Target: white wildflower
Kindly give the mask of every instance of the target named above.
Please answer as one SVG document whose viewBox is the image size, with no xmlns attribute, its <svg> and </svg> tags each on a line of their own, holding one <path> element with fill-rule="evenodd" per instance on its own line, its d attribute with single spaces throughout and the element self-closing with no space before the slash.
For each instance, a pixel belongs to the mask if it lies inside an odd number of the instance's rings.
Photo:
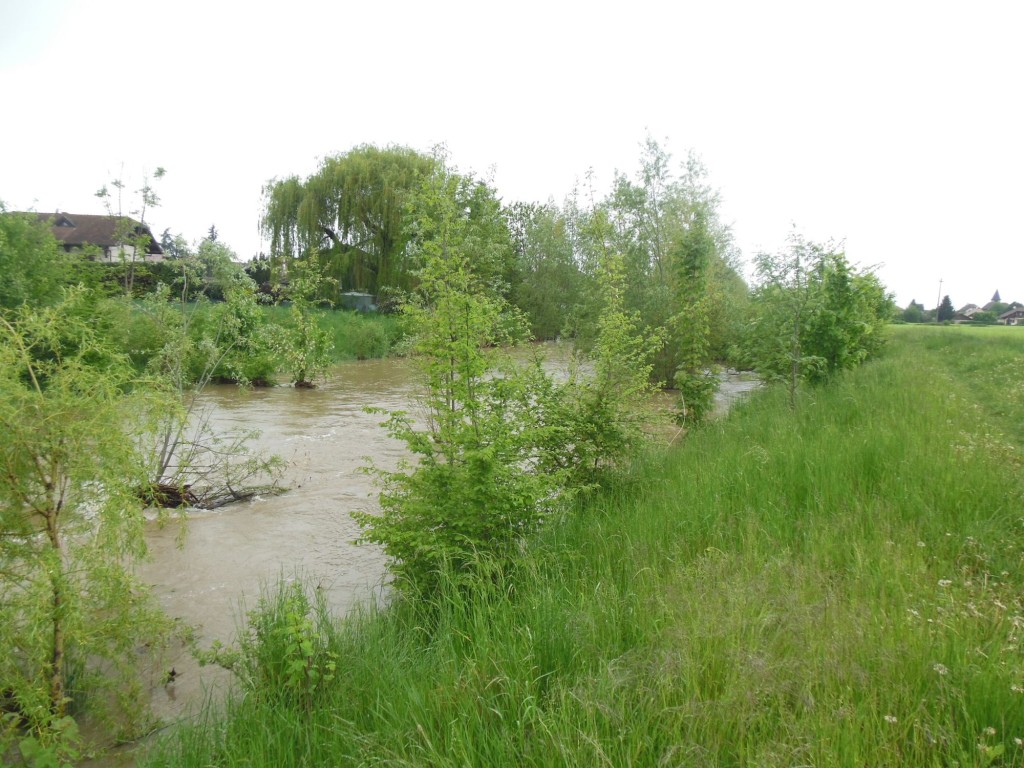
<svg viewBox="0 0 1024 768">
<path fill-rule="evenodd" d="M 941 676 L 947 675 L 949 671 L 947 667 L 940 663 L 935 663 L 933 666 L 933 671 L 934 671 Z"/>
</svg>

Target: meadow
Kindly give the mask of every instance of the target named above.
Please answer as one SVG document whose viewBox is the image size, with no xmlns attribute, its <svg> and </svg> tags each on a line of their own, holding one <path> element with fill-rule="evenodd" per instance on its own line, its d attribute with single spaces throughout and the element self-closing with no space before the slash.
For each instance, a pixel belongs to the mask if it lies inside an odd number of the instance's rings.
<svg viewBox="0 0 1024 768">
<path fill-rule="evenodd" d="M 1024 758 L 1024 474 L 1024 333 L 1019 328 L 895 327 L 883 355 L 825 385 L 801 390 L 795 410 L 782 390 L 761 391 L 675 446 L 639 455 L 618 481 L 580 499 L 527 543 L 513 569 L 493 570 L 470 586 L 451 578 L 436 592 L 337 620 L 295 586 L 273 591 L 252 611 L 242 648 L 228 660 L 240 674 L 237 695 L 176 729 L 147 756 L 147 766 L 337 765 L 530 766 L 841 766 L 1020 765 Z"/>
</svg>

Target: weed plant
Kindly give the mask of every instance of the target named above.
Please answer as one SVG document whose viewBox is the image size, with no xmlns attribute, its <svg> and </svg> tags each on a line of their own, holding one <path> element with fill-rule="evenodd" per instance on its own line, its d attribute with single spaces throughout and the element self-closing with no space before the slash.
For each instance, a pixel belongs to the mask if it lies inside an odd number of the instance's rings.
<svg viewBox="0 0 1024 768">
<path fill-rule="evenodd" d="M 822 387 L 804 390 L 794 411 L 784 390 L 768 390 L 737 406 L 728 418 L 691 433 L 680 449 L 638 457 L 628 476 L 579 502 L 527 544 L 514 568 L 487 570 L 470 593 L 442 577 L 438 591 L 379 610 L 368 608 L 331 627 L 316 657 L 337 662 L 329 680 L 296 700 L 244 689 L 224 707 L 180 728 L 149 757 L 151 766 L 329 765 L 536 766 L 859 766 L 1020 765 L 1024 757 L 1024 515 L 1020 451 L 1024 418 L 1024 333 L 952 328 L 899 328 L 882 357 Z M 294 617 L 295 595 L 284 589 L 277 609 L 295 628 L 312 626 Z M 266 636 L 288 637 L 258 621 Z"/>
</svg>

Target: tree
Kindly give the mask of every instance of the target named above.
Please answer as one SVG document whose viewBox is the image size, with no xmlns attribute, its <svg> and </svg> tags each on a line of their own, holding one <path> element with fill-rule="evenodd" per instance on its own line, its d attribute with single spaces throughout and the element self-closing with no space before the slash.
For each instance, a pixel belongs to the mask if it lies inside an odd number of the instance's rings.
<svg viewBox="0 0 1024 768">
<path fill-rule="evenodd" d="M 237 281 L 244 273 L 244 267 L 237 259 L 237 254 L 221 240 L 205 238 L 198 243 L 192 261 L 199 269 L 199 278 L 197 284 L 205 295 L 214 300 L 224 300 L 227 286 Z"/>
<path fill-rule="evenodd" d="M 633 455 L 643 439 L 643 427 L 648 418 L 647 402 L 656 385 L 652 378 L 654 355 L 665 345 L 664 333 L 660 328 L 650 332 L 643 328 L 638 313 L 627 308 L 624 258 L 608 245 L 610 226 L 603 214 L 599 211 L 587 224 L 585 234 L 595 243 L 604 242 L 595 270 L 596 287 L 600 309 L 596 320 L 597 334 L 592 347 L 582 361 L 588 372 L 574 366 L 564 387 L 550 387 L 549 397 L 540 400 L 541 420 L 549 427 L 554 438 L 541 455 L 541 469 L 553 467 L 566 473 L 570 488 L 585 488 L 597 483 L 605 473 L 618 468 Z"/>
<path fill-rule="evenodd" d="M 451 171 L 439 159 L 439 169 L 413 200 L 410 242 L 424 265 L 405 311 L 415 331 L 415 350 L 425 386 L 422 406 L 426 418 L 417 424 L 407 413 L 392 413 L 387 423 L 391 435 L 404 441 L 415 458 L 394 472 L 374 470 L 381 487 L 381 514 L 357 514 L 365 540 L 381 544 L 391 559 L 399 590 L 430 593 L 448 568 L 458 580 L 475 577 L 495 564 L 502 569 L 513 563 L 523 539 L 539 528 L 558 504 L 628 458 L 640 437 L 642 403 L 650 390 L 650 353 L 663 339 L 639 334 L 635 314 L 625 310 L 622 257 L 607 247 L 598 263 L 597 281 L 602 305 L 595 344 L 585 366 L 573 366 L 567 381 L 559 383 L 543 371 L 540 359 L 514 363 L 502 348 L 526 335 L 524 319 L 503 297 L 499 268 L 510 248 L 500 218 L 461 204 L 467 191 L 480 192 L 478 184 Z M 597 215 L 586 234 L 594 242 L 607 239 L 607 220 Z"/>
<path fill-rule="evenodd" d="M 680 418 L 686 424 L 698 424 L 707 417 L 714 405 L 714 395 L 718 388 L 718 379 L 711 367 L 710 350 L 710 308 L 714 295 L 709 291 L 711 265 L 715 255 L 715 244 L 707 225 L 707 217 L 703 210 L 698 209 L 690 228 L 678 238 L 673 254 L 676 313 L 668 323 L 671 330 L 670 343 L 674 348 L 678 366 L 674 376 L 674 383 L 680 394 Z"/>
<path fill-rule="evenodd" d="M 142 185 L 136 192 L 137 196 L 126 217 L 123 208 L 123 196 L 125 185 L 123 175 L 110 181 L 109 185 L 117 191 L 116 209 L 112 198 L 112 194 L 105 183 L 95 194 L 103 203 L 108 215 L 117 219 L 117 227 L 116 236 L 120 243 L 119 251 L 122 262 L 126 267 L 124 288 L 125 294 L 129 296 L 133 294 L 137 253 L 144 253 L 149 244 L 150 236 L 140 231 L 145 228 L 147 211 L 151 208 L 159 205 L 160 201 L 152 184 L 148 173 L 143 173 Z M 160 180 L 165 176 L 166 170 L 159 166 L 153 174 L 153 180 Z M 137 227 L 130 217 L 138 216 L 138 222 L 143 227 Z"/>
<path fill-rule="evenodd" d="M 51 303 L 57 299 L 65 279 L 67 260 L 47 225 L 38 221 L 36 216 L 31 214 L 25 215 L 7 212 L 5 206 L 0 201 L 0 284 L 0 314 L 24 304 L 37 305 Z"/>
<path fill-rule="evenodd" d="M 920 323 L 924 321 L 924 309 L 923 305 L 917 304 L 915 300 L 912 300 L 903 312 L 901 316 L 904 322 L 911 323 Z"/>
<path fill-rule="evenodd" d="M 517 262 L 511 294 L 512 301 L 527 317 L 533 338 L 542 340 L 555 339 L 578 324 L 584 301 L 584 274 L 576 261 L 565 218 L 556 206 L 518 203 L 505 211 L 512 235 Z"/>
<path fill-rule="evenodd" d="M 200 397 L 204 389 L 213 381 L 232 381 L 244 386 L 271 380 L 279 365 L 274 343 L 281 331 L 270 323 L 258 303 L 256 287 L 232 258 L 233 254 L 224 244 L 203 240 L 196 254 L 175 262 L 180 273 L 173 285 L 165 284 L 131 304 L 122 300 L 103 310 L 103 316 L 119 315 L 130 336 L 120 338 L 121 346 L 130 349 L 134 365 L 148 374 L 149 385 L 165 393 L 165 407 L 151 418 L 148 429 L 139 432 L 138 440 L 147 461 L 147 479 L 138 492 L 148 502 L 163 506 L 190 506 L 212 507 L 274 489 L 281 461 L 250 451 L 249 443 L 259 432 L 245 429 L 225 433 L 213 427 L 210 407 Z M 216 283 L 221 301 L 213 302 L 192 287 L 205 284 Z"/>
<path fill-rule="evenodd" d="M 216 242 L 218 238 L 218 233 L 216 228 L 214 224 L 211 224 L 207 233 L 206 240 L 212 242 Z"/>
<path fill-rule="evenodd" d="M 145 554 L 144 523 L 136 490 L 145 478 L 145 461 L 133 437 L 146 417 L 163 409 L 157 394 L 143 384 L 125 358 L 99 337 L 79 306 L 87 298 L 78 290 L 48 309 L 22 305 L 9 320 L 0 318 L 0 475 L 0 648 L 0 671 L 6 708 L 18 712 L 31 741 L 70 749 L 75 730 L 67 715 L 72 700 L 77 708 L 120 706 L 119 717 L 127 729 L 138 722 L 144 709 L 138 699 L 139 687 L 130 685 L 138 646 L 159 646 L 171 627 L 132 575 L 131 562 Z M 0 731 L 0 754 L 7 750 Z M 101 693 L 115 689 L 117 697 Z"/>
<path fill-rule="evenodd" d="M 723 354 L 731 342 L 727 337 L 736 311 L 726 302 L 743 300 L 745 289 L 736 271 L 738 260 L 729 229 L 718 216 L 719 194 L 708 184 L 706 168 L 694 154 L 690 153 L 677 174 L 671 170 L 671 156 L 649 136 L 642 148 L 639 172 L 634 182 L 622 174 L 617 174 L 613 191 L 601 205 L 612 227 L 611 244 L 623 256 L 626 284 L 626 306 L 638 312 L 645 329 L 652 333 L 655 329 L 668 330 L 683 308 L 678 306 L 679 290 L 675 283 L 679 271 L 673 263 L 681 242 L 696 225 L 709 248 L 703 309 L 708 318 L 708 350 Z M 682 362 L 679 358 L 680 348 L 665 335 L 666 343 L 655 358 L 654 379 L 671 383 Z"/>
<path fill-rule="evenodd" d="M 384 288 L 409 288 L 414 266 L 407 257 L 409 231 L 407 227 L 406 208 L 410 196 L 434 169 L 435 159 L 404 147 L 391 146 L 383 149 L 362 144 L 346 153 L 324 159 L 318 171 L 303 181 L 296 177 L 270 181 L 264 188 L 265 201 L 261 227 L 270 241 L 270 254 L 278 278 L 284 275 L 290 262 L 317 251 L 324 260 L 327 276 L 333 278 L 343 290 L 359 290 L 376 294 Z"/>
<path fill-rule="evenodd" d="M 509 247 L 507 234 L 486 217 L 474 216 L 462 204 L 461 190 L 475 185 L 441 163 L 412 201 L 411 242 L 424 267 L 418 276 L 418 286 L 404 310 L 414 330 L 416 358 L 423 374 L 426 427 L 419 427 L 405 412 L 392 413 L 387 423 L 391 435 L 404 441 L 416 459 L 394 472 L 379 470 L 381 514 L 357 514 L 364 540 L 380 544 L 391 559 L 398 589 L 414 592 L 432 590 L 446 566 L 462 577 L 474 573 L 479 563 L 506 562 L 520 540 L 536 528 L 554 501 L 558 475 L 531 471 L 537 426 L 530 393 L 514 366 L 503 364 L 501 346 L 525 335 L 522 317 L 508 306 L 495 285 L 493 268 Z"/>
<path fill-rule="evenodd" d="M 937 321 L 940 322 L 948 321 L 952 320 L 955 315 L 955 310 L 950 298 L 947 294 L 943 298 L 937 310 Z"/>
<path fill-rule="evenodd" d="M 227 290 L 225 301 L 211 306 L 204 297 L 191 304 L 171 301 L 167 286 L 137 302 L 138 323 L 146 323 L 152 351 L 144 363 L 150 386 L 164 394 L 162 409 L 151 414 L 146 430 L 140 429 L 136 438 L 146 461 L 146 480 L 137 487 L 137 494 L 153 505 L 174 507 L 181 506 L 214 507 L 275 489 L 281 460 L 250 451 L 249 442 L 260 433 L 245 429 L 225 433 L 211 424 L 211 408 L 199 395 L 214 380 L 229 379 L 247 384 L 251 377 L 265 375 L 272 356 L 271 338 L 277 331 L 267 327 L 256 304 L 254 288 L 248 279 L 237 278 Z M 187 287 L 182 285 L 182 296 L 187 295 Z"/>
<path fill-rule="evenodd" d="M 759 282 L 751 297 L 749 322 L 742 342 L 745 356 L 766 379 L 787 380 L 791 405 L 795 406 L 798 384 L 802 379 L 819 384 L 842 370 L 857 365 L 880 348 L 883 342 L 882 329 L 892 312 L 892 300 L 874 275 L 868 271 L 857 272 L 851 268 L 842 252 L 832 243 L 816 244 L 795 233 L 790 236 L 787 249 L 777 254 L 760 253 L 755 261 Z"/>
<path fill-rule="evenodd" d="M 275 338 L 275 350 L 278 357 L 292 374 L 293 386 L 301 388 L 314 388 L 313 379 L 322 376 L 330 365 L 333 342 L 327 332 L 319 326 L 316 310 L 316 298 L 322 291 L 324 284 L 334 282 L 324 276 L 315 254 L 304 260 L 294 263 L 290 272 L 290 279 L 283 296 L 290 302 L 288 324 L 277 331 Z"/>
<path fill-rule="evenodd" d="M 179 259 L 186 258 L 191 253 L 187 242 L 181 234 L 171 235 L 169 227 L 161 233 L 160 245 L 167 259 Z"/>
</svg>

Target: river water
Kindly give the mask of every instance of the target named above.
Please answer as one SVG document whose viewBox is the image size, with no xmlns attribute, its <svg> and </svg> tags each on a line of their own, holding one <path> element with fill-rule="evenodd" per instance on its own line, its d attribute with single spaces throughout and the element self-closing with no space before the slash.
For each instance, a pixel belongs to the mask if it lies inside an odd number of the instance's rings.
<svg viewBox="0 0 1024 768">
<path fill-rule="evenodd" d="M 151 558 L 137 569 L 168 614 L 196 628 L 198 644 L 206 648 L 215 640 L 230 643 L 243 614 L 240 600 L 253 607 L 262 587 L 299 576 L 323 591 L 335 615 L 342 615 L 358 603 L 383 596 L 386 560 L 377 546 L 354 544 L 359 532 L 349 513 L 376 508 L 376 492 L 371 478 L 360 470 L 370 461 L 383 468 L 394 468 L 405 453 L 403 444 L 390 438 L 380 425 L 384 415 L 366 413 L 366 407 L 416 411 L 413 364 L 400 358 L 347 363 L 336 367 L 328 381 L 318 389 L 212 387 L 201 397 L 213 408 L 213 422 L 222 430 L 257 429 L 262 435 L 252 445 L 281 456 L 288 464 L 281 483 L 290 491 L 208 511 L 190 512 L 182 546 L 178 544 L 182 526 L 173 522 L 162 527 L 152 523 L 147 535 Z M 174 648 L 162 669 L 154 669 L 151 676 L 153 713 L 166 722 L 172 722 L 197 709 L 208 695 L 218 695 L 230 681 L 228 673 L 216 667 L 200 668 L 184 646 Z M 725 375 L 717 406 L 722 410 L 757 383 Z M 173 667 L 175 680 L 164 686 L 162 677 Z"/>
<path fill-rule="evenodd" d="M 376 507 L 372 478 L 359 470 L 371 460 L 382 468 L 394 468 L 405 453 L 403 444 L 390 438 L 380 424 L 385 416 L 366 413 L 368 406 L 390 410 L 413 408 L 415 389 L 409 361 L 388 359 L 344 364 L 335 369 L 327 383 L 316 389 L 280 387 L 243 390 L 233 386 L 210 387 L 201 397 L 212 408 L 214 425 L 221 431 L 258 429 L 262 435 L 250 445 L 281 456 L 287 464 L 281 483 L 289 491 L 208 511 L 189 512 L 184 541 L 180 546 L 181 526 L 174 521 L 162 527 L 151 523 L 147 535 L 151 558 L 137 569 L 168 614 L 196 628 L 199 645 L 206 648 L 215 640 L 230 642 L 241 617 L 240 600 L 252 608 L 263 587 L 301 575 L 306 583 L 320 587 L 337 616 L 382 592 L 386 561 L 377 546 L 354 544 L 359 532 L 349 513 Z M 200 669 L 185 647 L 174 649 L 162 670 L 154 670 L 153 712 L 164 721 L 177 719 L 226 682 L 228 675 L 214 666 Z M 176 675 L 173 684 L 161 685 L 164 674 L 173 667 Z"/>
</svg>

